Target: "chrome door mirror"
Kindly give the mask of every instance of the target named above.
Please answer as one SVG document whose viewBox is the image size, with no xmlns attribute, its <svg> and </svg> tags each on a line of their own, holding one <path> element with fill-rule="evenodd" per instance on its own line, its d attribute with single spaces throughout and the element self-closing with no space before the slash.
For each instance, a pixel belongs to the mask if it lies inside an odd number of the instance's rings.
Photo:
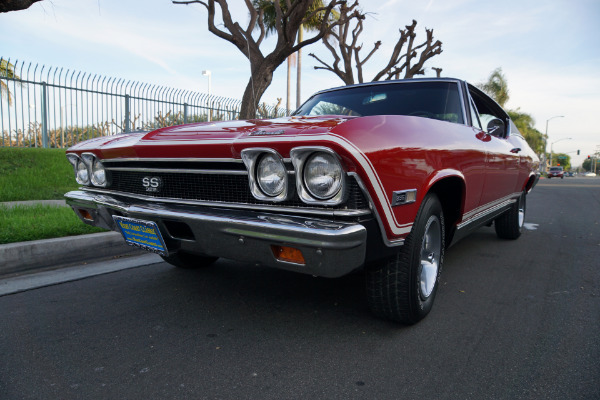
<svg viewBox="0 0 600 400">
<path fill-rule="evenodd" d="M 492 118 L 487 124 L 487 125 L 486 129 L 488 134 L 491 135 L 498 137 L 504 137 L 506 127 L 504 122 L 501 119 L 497 118 Z"/>
</svg>

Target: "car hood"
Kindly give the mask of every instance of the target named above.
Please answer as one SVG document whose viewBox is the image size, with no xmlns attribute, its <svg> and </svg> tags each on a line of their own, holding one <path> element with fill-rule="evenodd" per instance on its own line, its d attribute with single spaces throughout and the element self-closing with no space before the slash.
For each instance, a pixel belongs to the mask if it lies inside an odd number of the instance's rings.
<svg viewBox="0 0 600 400">
<path fill-rule="evenodd" d="M 244 137 L 261 136 L 273 136 L 278 135 L 295 136 L 303 134 L 311 134 L 326 133 L 335 127 L 349 119 L 357 117 L 327 116 L 294 116 L 272 119 L 261 119 L 205 122 L 161 128 L 150 132 L 137 132 L 96 138 L 85 141 L 71 147 L 70 150 L 101 149 L 136 145 L 169 144 L 189 144 L 204 140 L 233 141 Z"/>
</svg>

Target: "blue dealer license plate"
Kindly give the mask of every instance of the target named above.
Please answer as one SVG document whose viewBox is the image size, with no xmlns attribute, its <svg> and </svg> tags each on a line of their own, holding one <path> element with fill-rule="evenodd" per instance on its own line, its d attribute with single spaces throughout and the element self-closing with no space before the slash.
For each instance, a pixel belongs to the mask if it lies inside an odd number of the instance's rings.
<svg viewBox="0 0 600 400">
<path fill-rule="evenodd" d="M 166 256 L 168 255 L 163 239 L 155 222 L 151 221 L 147 221 L 124 217 L 117 216 L 113 216 L 113 218 L 120 230 L 126 242 L 131 245 Z"/>
</svg>

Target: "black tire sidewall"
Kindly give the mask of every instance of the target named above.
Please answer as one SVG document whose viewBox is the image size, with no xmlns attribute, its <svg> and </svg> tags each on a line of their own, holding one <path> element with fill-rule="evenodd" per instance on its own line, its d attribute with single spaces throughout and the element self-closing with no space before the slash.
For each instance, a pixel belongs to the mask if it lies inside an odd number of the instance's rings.
<svg viewBox="0 0 600 400">
<path fill-rule="evenodd" d="M 429 313 L 433 305 L 438 288 L 444 259 L 445 249 L 445 222 L 441 203 L 435 194 L 429 194 L 425 199 L 414 224 L 412 243 L 410 245 L 411 249 L 406 249 L 411 251 L 410 274 L 410 283 L 409 296 L 411 304 L 412 314 L 416 316 L 418 321 Z M 425 231 L 431 216 L 435 216 L 438 220 L 441 228 L 441 250 L 438 270 L 435 285 L 429 296 L 424 301 L 422 295 L 420 286 L 421 250 L 425 236 Z"/>
</svg>

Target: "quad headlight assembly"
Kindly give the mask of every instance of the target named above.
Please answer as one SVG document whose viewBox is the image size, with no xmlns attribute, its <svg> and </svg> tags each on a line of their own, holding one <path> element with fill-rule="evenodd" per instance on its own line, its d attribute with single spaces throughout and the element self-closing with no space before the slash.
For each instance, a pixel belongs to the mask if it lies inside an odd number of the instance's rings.
<svg viewBox="0 0 600 400">
<path fill-rule="evenodd" d="M 76 183 L 83 185 L 91 185 L 99 187 L 107 187 L 109 183 L 109 176 L 101 160 L 91 153 L 83 153 L 80 158 L 77 154 L 69 153 L 67 157 L 69 161 L 73 166 L 75 174 Z"/>
<path fill-rule="evenodd" d="M 246 149 L 241 152 L 242 159 L 248 171 L 250 189 L 253 196 L 259 200 L 278 202 L 289 200 L 292 196 L 295 188 L 301 201 L 307 204 L 334 205 L 342 203 L 345 199 L 346 174 L 342 166 L 339 156 L 329 148 L 321 147 L 299 147 L 291 150 L 290 155 L 294 170 L 288 171 L 284 160 L 275 150 L 267 148 L 254 148 Z"/>
</svg>

